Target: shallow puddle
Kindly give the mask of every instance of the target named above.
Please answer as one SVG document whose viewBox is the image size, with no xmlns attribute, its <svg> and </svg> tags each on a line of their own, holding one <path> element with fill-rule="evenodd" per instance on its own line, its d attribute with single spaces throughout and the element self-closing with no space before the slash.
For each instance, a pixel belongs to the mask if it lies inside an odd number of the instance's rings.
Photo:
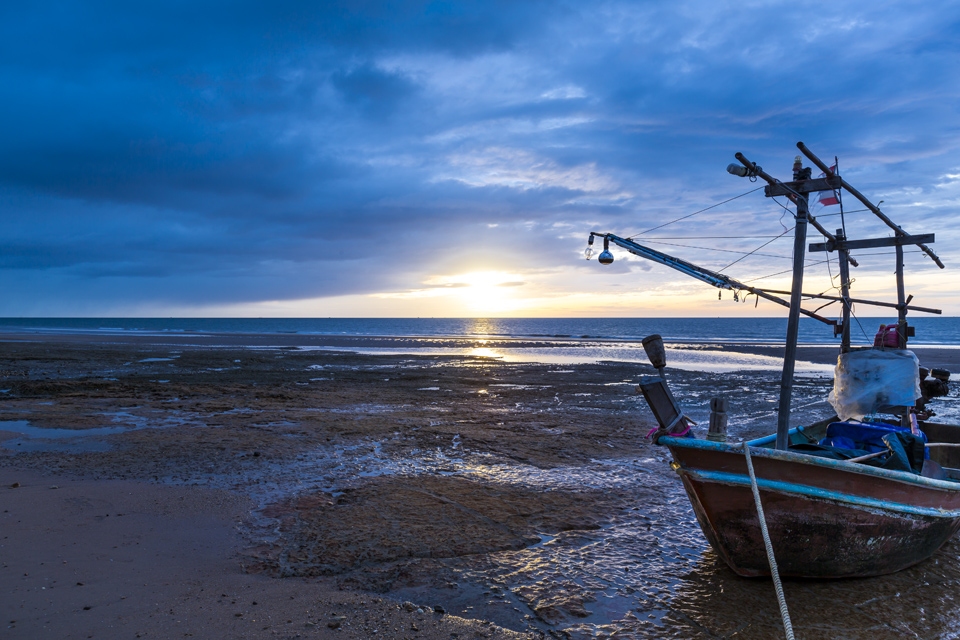
<svg viewBox="0 0 960 640">
<path fill-rule="evenodd" d="M 475 348 L 471 347 L 410 347 L 396 348 L 374 347 L 350 347 L 349 352 L 373 355 L 397 355 L 414 353 L 421 356 L 456 356 L 494 359 L 509 363 L 534 363 L 558 365 L 592 364 L 607 361 L 630 362 L 646 364 L 650 361 L 639 343 L 601 342 L 586 341 L 577 343 L 559 343 L 546 347 Z M 666 351 L 672 369 L 718 373 L 747 370 L 758 371 L 779 371 L 782 367 L 782 359 L 764 355 L 708 349 L 675 348 L 667 344 Z M 799 375 L 832 374 L 834 366 L 798 360 L 795 367 Z M 303 348 L 303 349 L 344 351 L 342 347 Z"/>
<path fill-rule="evenodd" d="M 108 427 L 84 429 L 64 429 L 35 427 L 25 420 L 0 421 L 0 430 L 19 434 L 23 437 L 8 439 L 0 443 L 0 447 L 17 452 L 60 452 L 69 453 L 100 452 L 109 450 L 112 445 L 98 438 L 126 431 L 121 427 Z"/>
</svg>

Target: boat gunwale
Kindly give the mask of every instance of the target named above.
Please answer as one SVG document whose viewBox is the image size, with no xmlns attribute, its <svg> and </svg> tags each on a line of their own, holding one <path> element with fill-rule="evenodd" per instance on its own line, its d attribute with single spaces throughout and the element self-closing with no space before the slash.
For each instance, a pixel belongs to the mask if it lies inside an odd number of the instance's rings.
<svg viewBox="0 0 960 640">
<path fill-rule="evenodd" d="M 942 480 L 925 477 L 911 472 L 890 470 L 842 460 L 835 460 L 792 451 L 787 451 L 751 446 L 751 457 L 759 457 L 828 468 L 843 472 L 867 475 L 935 490 L 960 492 L 960 481 Z M 697 449 L 720 453 L 743 454 L 742 444 L 733 445 L 726 443 L 690 438 L 680 438 L 661 436 L 657 443 L 669 447 Z M 747 443 L 757 442 L 752 440 Z"/>
<path fill-rule="evenodd" d="M 893 512 L 915 516 L 942 518 L 954 520 L 960 518 L 960 509 L 949 510 L 935 507 L 923 507 L 900 502 L 895 502 L 824 489 L 799 483 L 757 478 L 758 489 L 804 499 L 824 500 L 839 503 L 847 507 L 882 511 L 886 513 Z M 727 472 L 682 469 L 680 472 L 699 482 L 711 482 L 743 487 L 749 487 L 752 483 L 747 475 Z"/>
</svg>

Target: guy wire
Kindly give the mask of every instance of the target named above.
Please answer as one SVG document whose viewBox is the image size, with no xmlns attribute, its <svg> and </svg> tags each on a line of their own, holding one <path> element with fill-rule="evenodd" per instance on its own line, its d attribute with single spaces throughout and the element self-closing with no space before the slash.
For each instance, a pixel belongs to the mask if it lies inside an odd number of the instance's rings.
<svg viewBox="0 0 960 640">
<path fill-rule="evenodd" d="M 626 239 L 631 240 L 637 236 L 642 235 L 694 216 L 698 214 L 727 203 L 750 194 L 764 187 L 760 186 L 754 189 L 709 206 L 698 211 L 691 213 L 657 226 L 626 237 Z"/>
</svg>

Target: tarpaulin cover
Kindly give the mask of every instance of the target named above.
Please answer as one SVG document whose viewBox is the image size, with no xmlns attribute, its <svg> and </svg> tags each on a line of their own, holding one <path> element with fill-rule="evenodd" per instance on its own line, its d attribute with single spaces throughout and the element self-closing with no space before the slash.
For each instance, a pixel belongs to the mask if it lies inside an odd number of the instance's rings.
<svg viewBox="0 0 960 640">
<path fill-rule="evenodd" d="M 885 423 L 851 422 L 832 422 L 827 429 L 825 438 L 821 440 L 820 444 L 837 447 L 861 449 L 867 452 L 874 452 L 888 449 L 883 440 L 884 436 L 894 432 L 909 432 L 909 428 Z M 922 438 L 925 443 L 927 438 L 923 433 Z"/>
<path fill-rule="evenodd" d="M 921 473 L 926 452 L 923 439 L 908 432 L 897 432 L 884 435 L 883 439 L 891 453 L 879 466 L 886 469 L 905 471 L 911 471 L 917 474 Z"/>
<path fill-rule="evenodd" d="M 864 462 L 871 465 L 896 470 L 920 472 L 924 459 L 930 456 L 925 446 L 926 436 L 922 431 L 920 436 L 913 435 L 908 428 L 881 423 L 835 422 L 828 426 L 825 438 L 820 441 L 820 446 L 840 452 L 846 449 L 851 454 L 845 457 L 855 457 L 862 454 L 883 451 L 889 451 L 891 455 Z M 846 459 L 842 454 L 838 459 Z"/>
<path fill-rule="evenodd" d="M 919 361 L 913 352 L 908 350 L 892 350 L 864 349 L 839 355 L 835 371 L 834 388 L 827 399 L 842 420 L 862 418 L 886 407 L 912 407 L 920 396 Z"/>
<path fill-rule="evenodd" d="M 790 451 L 794 451 L 814 456 L 837 460 L 846 460 L 868 454 L 871 452 L 845 447 L 841 447 L 822 444 L 806 443 L 799 443 L 789 445 Z"/>
</svg>

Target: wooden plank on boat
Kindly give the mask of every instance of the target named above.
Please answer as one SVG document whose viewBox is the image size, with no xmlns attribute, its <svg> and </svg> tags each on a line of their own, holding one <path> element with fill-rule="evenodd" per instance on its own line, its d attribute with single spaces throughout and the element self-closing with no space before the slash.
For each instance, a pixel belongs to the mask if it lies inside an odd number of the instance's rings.
<svg viewBox="0 0 960 640">
<path fill-rule="evenodd" d="M 872 453 L 871 453 L 856 457 L 845 460 L 848 462 L 852 462 L 856 463 L 868 460 L 889 453 L 888 449 Z"/>
</svg>

